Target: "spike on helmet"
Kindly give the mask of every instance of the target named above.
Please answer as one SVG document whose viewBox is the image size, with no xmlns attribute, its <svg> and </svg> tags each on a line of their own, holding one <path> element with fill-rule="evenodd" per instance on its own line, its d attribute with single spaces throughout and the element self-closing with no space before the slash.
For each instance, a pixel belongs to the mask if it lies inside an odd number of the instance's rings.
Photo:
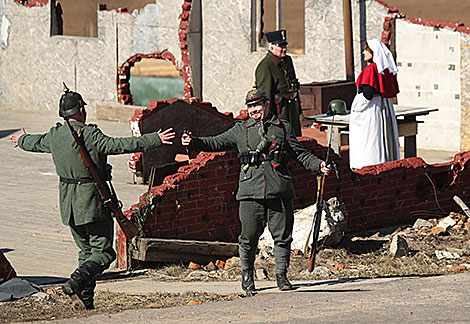
<svg viewBox="0 0 470 324">
<path fill-rule="evenodd" d="M 59 107 L 59 116 L 65 118 L 72 116 L 78 112 L 80 108 L 86 105 L 81 95 L 76 92 L 70 91 L 64 83 L 64 92 L 60 98 Z"/>
<path fill-rule="evenodd" d="M 340 99 L 334 99 L 329 102 L 328 109 L 328 115 L 336 114 L 339 115 L 344 115 L 348 114 L 347 110 L 347 106 L 345 101 Z"/>
</svg>

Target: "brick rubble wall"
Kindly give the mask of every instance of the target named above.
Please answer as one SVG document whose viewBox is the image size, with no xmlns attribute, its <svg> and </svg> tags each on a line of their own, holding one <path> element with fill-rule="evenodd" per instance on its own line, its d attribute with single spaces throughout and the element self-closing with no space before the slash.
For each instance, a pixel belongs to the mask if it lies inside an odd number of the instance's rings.
<svg viewBox="0 0 470 324">
<path fill-rule="evenodd" d="M 0 284 L 12 278 L 16 277 L 16 273 L 14 269 L 6 258 L 1 250 L 0 251 Z"/>
<path fill-rule="evenodd" d="M 452 197 L 457 194 L 465 201 L 470 201 L 470 192 L 467 188 L 467 184 L 470 180 L 470 171 L 467 166 L 470 156 L 470 152 L 456 154 L 452 162 L 436 165 L 428 165 L 420 158 L 410 158 L 364 168 L 355 172 L 350 171 L 347 161 L 332 153 L 332 159 L 337 165 L 340 178 L 328 177 L 325 184 L 325 198 L 338 197 L 344 202 L 347 210 L 348 230 L 355 231 L 380 227 L 413 221 L 418 218 L 434 217 L 432 213 L 459 210 Z M 149 196 L 143 195 L 139 204 L 135 205 L 126 213 L 130 217 L 135 216 L 133 208 L 143 204 L 151 197 L 156 205 L 143 228 L 146 237 L 151 237 L 236 242 L 240 229 L 238 217 L 238 204 L 234 195 L 238 178 L 239 164 L 235 150 L 222 153 L 202 153 L 189 165 L 180 168 L 177 174 L 167 177 L 162 185 L 153 188 Z M 305 208 L 315 202 L 317 186 L 315 176 L 295 163 L 290 164 L 296 194 L 294 209 Z M 310 138 L 300 138 L 303 145 L 323 159 L 327 149 Z"/>
</svg>

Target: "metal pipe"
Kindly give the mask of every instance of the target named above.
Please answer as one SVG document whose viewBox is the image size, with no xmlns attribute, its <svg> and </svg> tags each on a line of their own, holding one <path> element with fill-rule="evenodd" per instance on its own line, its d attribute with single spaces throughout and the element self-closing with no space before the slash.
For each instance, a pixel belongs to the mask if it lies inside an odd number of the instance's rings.
<svg viewBox="0 0 470 324">
<path fill-rule="evenodd" d="M 350 81 L 355 81 L 354 70 L 354 63 L 353 44 L 352 23 L 351 4 L 351 0 L 343 0 L 343 15 L 344 37 L 345 56 L 346 70 L 346 79 Z"/>
</svg>

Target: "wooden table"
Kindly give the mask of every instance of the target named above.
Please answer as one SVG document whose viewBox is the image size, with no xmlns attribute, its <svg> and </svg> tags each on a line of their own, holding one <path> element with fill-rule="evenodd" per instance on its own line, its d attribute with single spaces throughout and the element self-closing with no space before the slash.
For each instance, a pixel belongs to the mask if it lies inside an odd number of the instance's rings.
<svg viewBox="0 0 470 324">
<path fill-rule="evenodd" d="M 427 115 L 431 112 L 438 111 L 438 108 L 420 107 L 413 107 L 396 105 L 394 106 L 398 127 L 398 136 L 404 136 L 404 158 L 415 157 L 417 153 L 416 140 L 418 129 L 417 125 L 422 122 L 416 120 L 416 116 L 422 116 Z M 305 116 L 306 119 L 312 120 L 319 124 L 324 125 L 328 127 L 328 138 L 331 138 L 331 144 L 334 151 L 340 155 L 340 149 L 342 145 L 349 145 L 349 114 L 345 115 L 335 115 L 333 121 L 333 117 L 326 114 L 319 114 L 321 115 Z"/>
</svg>

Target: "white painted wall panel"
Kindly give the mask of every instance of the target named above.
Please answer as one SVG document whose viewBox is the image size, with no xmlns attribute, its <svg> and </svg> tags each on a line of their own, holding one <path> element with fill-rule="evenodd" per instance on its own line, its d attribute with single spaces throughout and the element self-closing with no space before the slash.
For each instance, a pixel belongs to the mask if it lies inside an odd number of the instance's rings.
<svg viewBox="0 0 470 324">
<path fill-rule="evenodd" d="M 397 61 L 399 69 L 398 78 L 400 90 L 398 97 L 398 104 L 417 107 L 422 106 L 439 108 L 439 112 L 434 112 L 427 116 L 419 118 L 425 122 L 419 125 L 417 142 L 418 148 L 460 151 L 460 95 L 461 91 L 460 80 L 460 34 L 447 28 L 439 29 L 413 24 L 400 19 L 396 21 L 396 41 Z"/>
</svg>

